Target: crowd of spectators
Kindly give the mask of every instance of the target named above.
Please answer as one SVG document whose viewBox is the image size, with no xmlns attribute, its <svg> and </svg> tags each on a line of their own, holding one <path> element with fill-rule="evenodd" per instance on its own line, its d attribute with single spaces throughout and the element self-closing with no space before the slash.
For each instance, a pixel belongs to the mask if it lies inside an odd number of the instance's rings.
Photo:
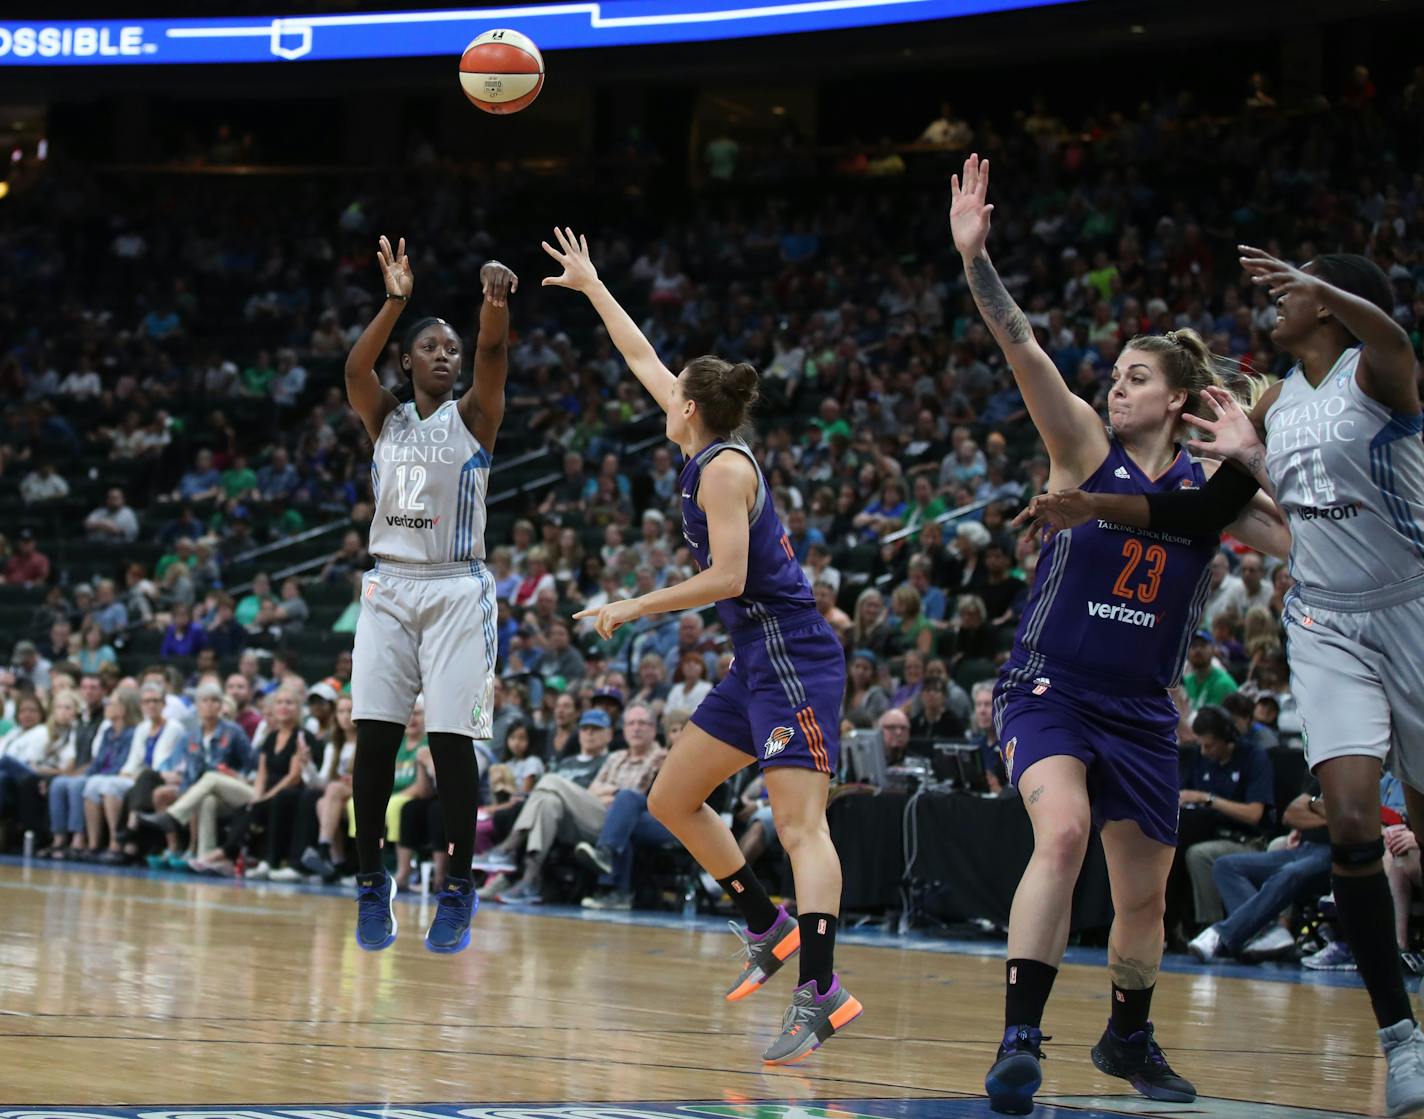
<svg viewBox="0 0 1424 1119">
<path fill-rule="evenodd" d="M 331 614 L 310 607 L 313 587 L 355 588 L 366 565 L 369 444 L 340 390 L 338 363 L 373 311 L 375 234 L 403 232 L 412 247 L 419 303 L 470 325 L 480 263 L 496 254 L 537 275 L 533 247 L 502 244 L 497 231 L 525 227 L 532 200 L 518 174 L 475 190 L 454 177 L 370 184 L 333 205 L 328 181 L 216 182 L 200 203 L 171 184 L 55 170 L 44 191 L 18 195 L 0 250 L 0 319 L 13 343 L 0 358 L 0 388 L 13 405 L 0 420 L 0 488 L 26 511 L 64 507 L 62 565 L 29 527 L 0 540 L 0 572 L 38 604 L 1 680 L 0 820 L 27 823 L 56 852 L 122 861 L 151 846 L 155 858 L 222 874 L 244 859 L 272 874 L 333 873 L 343 864 L 350 711 L 341 722 L 350 654 L 309 687 L 290 644 L 302 632 L 351 633 L 360 609 L 356 593 Z M 572 175 L 538 194 L 584 215 L 597 263 L 670 368 L 705 350 L 755 362 L 764 374 L 755 450 L 820 610 L 847 647 L 843 729 L 879 730 L 892 773 L 913 771 L 917 743 L 964 739 L 981 745 L 986 793 L 1004 791 L 987 693 L 1033 583 L 1039 542 L 1010 532 L 1008 520 L 1046 482 L 1047 466 L 1011 376 L 969 298 L 945 230 L 943 170 L 970 141 L 995 164 L 995 262 L 1063 376 L 1082 398 L 1101 405 L 1114 359 L 1133 334 L 1190 326 L 1250 372 L 1285 372 L 1269 340 L 1275 309 L 1236 270 L 1234 245 L 1253 241 L 1296 261 L 1333 249 L 1370 253 L 1394 281 L 1398 316 L 1419 346 L 1424 326 L 1424 81 L 1378 93 L 1365 77 L 1338 100 L 1283 111 L 1257 80 L 1237 114 L 1202 114 L 1188 93 L 1068 124 L 1041 101 L 1009 117 L 960 120 L 948 106 L 904 155 L 785 158 L 779 179 L 739 191 L 736 154 L 719 149 L 715 187 L 685 206 L 630 210 L 617 190 L 603 197 Z M 642 420 L 650 406 L 601 331 L 529 281 L 515 301 L 505 446 L 549 455 L 553 479 L 492 515 L 488 557 L 499 590 L 499 675 L 483 831 L 508 894 L 537 895 L 554 840 L 571 842 L 604 880 L 594 904 L 630 902 L 629 843 L 662 844 L 642 802 L 664 746 L 731 662 L 712 612 L 643 619 L 603 641 L 572 611 L 681 581 L 693 572 L 679 525 L 676 454 Z M 1299 747 L 1300 731 L 1279 621 L 1289 572 L 1227 539 L 1213 564 L 1211 596 L 1179 690 L 1185 805 L 1200 791 L 1261 809 L 1212 823 L 1210 838 L 1262 843 L 1281 819 L 1258 789 L 1215 789 L 1210 762 L 1225 710 L 1240 750 Z M 299 535 L 313 516 L 350 523 L 337 548 L 301 577 L 233 576 L 260 545 Z M 391 831 L 426 843 L 443 825 L 409 806 L 436 800 L 416 723 Z M 1196 894 L 1180 919 L 1184 936 L 1215 922 L 1204 852 L 1183 871 Z M 736 789 L 728 808 L 742 813 L 753 848 L 774 846 L 774 826 L 756 792 Z M 152 669 L 124 649 L 141 628 L 162 637 Z M 393 348 L 377 370 L 389 388 L 402 388 Z M 133 561 L 126 547 L 157 543 L 156 561 Z"/>
</svg>

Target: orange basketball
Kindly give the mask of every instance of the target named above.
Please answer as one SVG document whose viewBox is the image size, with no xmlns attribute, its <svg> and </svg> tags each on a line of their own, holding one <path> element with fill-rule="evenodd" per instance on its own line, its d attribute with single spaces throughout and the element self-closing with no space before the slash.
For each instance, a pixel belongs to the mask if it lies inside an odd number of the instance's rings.
<svg viewBox="0 0 1424 1119">
<path fill-rule="evenodd" d="M 471 42 L 463 53 L 460 64 L 460 82 L 465 95 L 483 111 L 494 114 L 511 114 L 528 107 L 538 96 L 544 83 L 544 65 L 541 53 L 528 37 L 514 30 L 498 29 L 483 33 Z"/>
</svg>

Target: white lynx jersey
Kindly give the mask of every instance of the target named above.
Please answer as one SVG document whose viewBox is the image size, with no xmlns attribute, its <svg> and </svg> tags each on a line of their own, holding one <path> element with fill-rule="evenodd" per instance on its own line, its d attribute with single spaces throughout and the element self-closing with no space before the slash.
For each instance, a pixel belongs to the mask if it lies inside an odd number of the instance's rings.
<svg viewBox="0 0 1424 1119">
<path fill-rule="evenodd" d="M 375 510 L 368 547 L 373 556 L 392 561 L 417 564 L 437 564 L 484 559 L 485 503 L 491 457 L 467 428 L 453 399 L 442 404 L 422 422 L 412 401 L 400 405 L 387 416 L 375 445 L 372 472 Z"/>
<path fill-rule="evenodd" d="M 1355 379 L 1362 348 L 1346 349 L 1322 384 L 1313 388 L 1298 366 L 1284 382 L 1279 396 L 1266 415 L 1267 469 L 1281 507 L 1287 511 L 1293 539 L 1289 570 L 1303 586 L 1349 594 L 1368 593 L 1424 574 L 1424 417 L 1394 413 L 1365 394 Z"/>
</svg>

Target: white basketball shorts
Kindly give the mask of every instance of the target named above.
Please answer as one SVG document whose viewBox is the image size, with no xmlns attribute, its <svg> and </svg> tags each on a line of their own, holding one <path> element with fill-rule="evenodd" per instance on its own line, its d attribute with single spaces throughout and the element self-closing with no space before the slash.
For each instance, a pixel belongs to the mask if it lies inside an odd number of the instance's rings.
<svg viewBox="0 0 1424 1119">
<path fill-rule="evenodd" d="M 436 565 L 412 565 L 380 561 L 364 576 L 360 613 L 355 636 L 352 683 L 353 719 L 406 724 L 417 696 L 423 694 L 426 730 L 486 739 L 492 736 L 491 703 L 497 651 L 495 581 L 481 562 L 466 562 Z"/>
</svg>

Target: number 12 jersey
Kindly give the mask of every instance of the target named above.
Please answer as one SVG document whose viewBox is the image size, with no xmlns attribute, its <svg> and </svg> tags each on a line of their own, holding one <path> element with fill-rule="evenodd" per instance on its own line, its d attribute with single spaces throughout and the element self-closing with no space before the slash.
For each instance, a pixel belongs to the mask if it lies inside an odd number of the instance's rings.
<svg viewBox="0 0 1424 1119">
<path fill-rule="evenodd" d="M 377 558 L 412 564 L 442 564 L 485 559 L 485 502 L 491 458 L 467 427 L 454 400 L 444 402 L 422 421 L 413 402 L 402 403 L 388 414 L 374 448 L 371 481 L 375 505 L 368 550 Z"/>
</svg>

